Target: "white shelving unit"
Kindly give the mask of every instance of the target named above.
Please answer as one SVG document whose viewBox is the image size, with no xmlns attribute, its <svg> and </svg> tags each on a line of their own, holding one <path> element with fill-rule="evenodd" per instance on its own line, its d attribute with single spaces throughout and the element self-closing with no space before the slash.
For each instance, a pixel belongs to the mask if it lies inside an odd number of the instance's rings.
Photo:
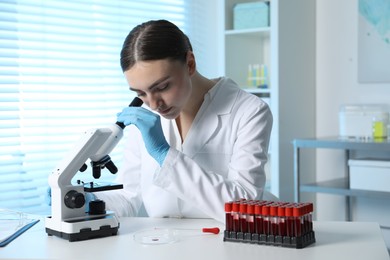
<svg viewBox="0 0 390 260">
<path fill-rule="evenodd" d="M 271 60 L 275 60 L 271 52 L 271 42 L 273 34 L 272 21 L 269 26 L 244 29 L 233 29 L 234 18 L 233 9 L 236 4 L 250 2 L 247 0 L 227 0 L 222 2 L 224 13 L 223 38 L 224 48 L 223 56 L 224 60 L 223 65 L 225 75 L 233 79 L 242 88 L 249 92 L 262 98 L 271 106 L 273 94 L 272 88 L 273 82 L 271 78 L 273 73 L 271 67 Z M 248 66 L 254 64 L 265 65 L 268 71 L 266 80 L 267 88 L 258 88 L 248 83 Z M 272 160 L 278 160 L 277 156 L 273 156 L 273 149 L 275 140 L 271 140 L 269 152 L 269 161 L 266 166 L 266 171 L 267 179 L 266 188 L 275 194 L 279 193 L 271 186 L 272 180 L 279 178 L 272 173 L 277 173 L 279 169 L 273 169 Z M 270 4 L 270 11 L 273 5 Z"/>
<path fill-rule="evenodd" d="M 315 81 L 314 69 L 307 72 L 312 73 L 306 77 L 304 73 L 306 67 L 315 68 L 315 25 L 315 14 L 310 14 L 311 11 L 315 12 L 315 1 L 307 1 L 303 0 L 289 1 L 271 0 L 262 2 L 269 2 L 269 26 L 259 28 L 241 29 L 236 30 L 233 28 L 234 20 L 233 9 L 236 4 L 257 1 L 245 0 L 220 0 L 221 34 L 221 40 L 223 47 L 219 54 L 223 74 L 237 82 L 245 90 L 265 100 L 270 106 L 274 119 L 269 155 L 269 161 L 266 166 L 267 182 L 267 188 L 274 194 L 284 200 L 293 200 L 293 151 L 292 140 L 301 137 L 315 136 L 315 119 L 314 115 Z M 248 68 L 250 64 L 264 64 L 268 70 L 267 88 L 258 88 L 248 85 Z M 297 119 L 296 122 L 291 122 L 293 118 Z M 308 97 L 311 101 L 307 102 Z"/>
</svg>

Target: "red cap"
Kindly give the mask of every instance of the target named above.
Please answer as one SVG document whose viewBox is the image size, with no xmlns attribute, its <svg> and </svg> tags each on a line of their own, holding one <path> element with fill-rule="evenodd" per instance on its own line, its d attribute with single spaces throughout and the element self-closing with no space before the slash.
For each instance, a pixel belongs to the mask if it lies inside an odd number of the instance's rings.
<svg viewBox="0 0 390 260">
<path fill-rule="evenodd" d="M 286 205 L 285 211 L 285 215 L 286 217 L 290 217 L 293 216 L 293 206 L 291 205 Z"/>
<path fill-rule="evenodd" d="M 270 215 L 273 216 L 277 216 L 278 210 L 278 204 L 276 203 L 272 204 L 270 206 Z"/>
<path fill-rule="evenodd" d="M 239 212 L 239 210 L 240 204 L 237 202 L 233 202 L 232 207 L 232 211 L 235 212 Z"/>
<path fill-rule="evenodd" d="M 253 204 L 248 204 L 247 207 L 247 214 L 251 214 L 251 215 L 255 214 L 255 205 Z"/>
<path fill-rule="evenodd" d="M 247 212 L 247 204 L 245 203 L 241 203 L 239 207 L 239 212 L 242 214 L 246 214 Z"/>
<path fill-rule="evenodd" d="M 285 215 L 286 206 L 284 205 L 282 205 L 278 207 L 278 210 L 277 215 L 280 217 L 284 217 Z"/>
<path fill-rule="evenodd" d="M 256 204 L 254 207 L 254 213 L 257 215 L 261 215 L 262 213 L 262 205 L 260 204 Z"/>
<path fill-rule="evenodd" d="M 293 208 L 293 216 L 295 217 L 299 217 L 304 215 L 306 213 L 304 212 L 305 206 L 301 204 L 298 205 Z"/>
<path fill-rule="evenodd" d="M 307 214 L 313 212 L 314 210 L 314 208 L 313 203 L 308 203 L 310 202 L 306 203 L 305 204 L 307 208 L 306 214 L 307 212 Z"/>
<path fill-rule="evenodd" d="M 263 205 L 262 210 L 262 215 L 266 215 L 265 216 L 270 214 L 270 205 Z"/>
<path fill-rule="evenodd" d="M 225 206 L 224 209 L 225 207 L 225 212 L 231 212 L 232 210 L 232 208 L 233 202 L 227 202 L 226 204 L 225 202 Z"/>
</svg>

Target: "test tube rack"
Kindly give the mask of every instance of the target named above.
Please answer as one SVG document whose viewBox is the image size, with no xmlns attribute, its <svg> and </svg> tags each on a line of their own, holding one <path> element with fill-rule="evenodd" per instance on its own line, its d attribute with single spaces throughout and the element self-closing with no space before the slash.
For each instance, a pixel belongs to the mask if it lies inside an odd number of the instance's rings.
<svg viewBox="0 0 390 260">
<path fill-rule="evenodd" d="M 261 200 L 250 200 L 242 199 L 236 201 L 226 202 L 225 207 L 226 227 L 224 233 L 224 241 L 233 242 L 238 242 L 265 245 L 269 245 L 293 248 L 303 248 L 316 242 L 312 219 L 313 207 L 313 203 L 299 203 L 281 202 Z"/>
</svg>

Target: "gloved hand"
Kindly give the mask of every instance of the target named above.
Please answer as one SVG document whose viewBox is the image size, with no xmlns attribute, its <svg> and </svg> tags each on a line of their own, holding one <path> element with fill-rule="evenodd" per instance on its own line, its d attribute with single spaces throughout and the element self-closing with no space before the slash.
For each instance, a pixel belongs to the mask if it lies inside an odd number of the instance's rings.
<svg viewBox="0 0 390 260">
<path fill-rule="evenodd" d="M 133 124 L 139 129 L 141 133 L 147 150 L 150 155 L 162 166 L 170 147 L 165 138 L 162 130 L 161 125 L 160 116 L 144 108 L 140 107 L 125 107 L 121 113 L 118 113 L 117 121 L 123 123 L 127 126 L 128 125 Z"/>
</svg>

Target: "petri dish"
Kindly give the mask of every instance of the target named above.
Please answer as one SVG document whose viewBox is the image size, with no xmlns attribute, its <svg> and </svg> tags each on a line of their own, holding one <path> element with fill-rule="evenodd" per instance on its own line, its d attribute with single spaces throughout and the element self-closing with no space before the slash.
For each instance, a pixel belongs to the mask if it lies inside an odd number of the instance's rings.
<svg viewBox="0 0 390 260">
<path fill-rule="evenodd" d="M 155 229 L 143 230 L 135 232 L 134 235 L 134 240 L 137 242 L 141 244 L 148 245 L 155 245 L 168 244 L 176 242 L 179 240 L 179 235 L 177 231 L 178 230 L 168 229 L 161 229 L 157 228 Z"/>
</svg>

